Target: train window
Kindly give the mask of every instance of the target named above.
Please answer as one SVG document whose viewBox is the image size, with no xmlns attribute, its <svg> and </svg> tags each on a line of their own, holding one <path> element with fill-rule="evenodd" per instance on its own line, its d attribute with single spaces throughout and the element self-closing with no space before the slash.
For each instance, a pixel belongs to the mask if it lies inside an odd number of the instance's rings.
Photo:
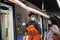
<svg viewBox="0 0 60 40">
<path fill-rule="evenodd" d="M 20 35 L 24 34 L 22 32 L 22 21 L 21 14 L 16 14 L 16 24 L 17 32 L 17 36 Z"/>
<path fill-rule="evenodd" d="M 26 19 L 24 19 L 22 18 L 22 14 L 16 14 L 16 28 L 17 32 L 16 30 L 17 34 L 17 40 L 23 39 L 24 32 L 25 30 L 24 31 L 25 28 L 21 25 L 25 25 L 26 24 L 22 22 Z"/>
</svg>

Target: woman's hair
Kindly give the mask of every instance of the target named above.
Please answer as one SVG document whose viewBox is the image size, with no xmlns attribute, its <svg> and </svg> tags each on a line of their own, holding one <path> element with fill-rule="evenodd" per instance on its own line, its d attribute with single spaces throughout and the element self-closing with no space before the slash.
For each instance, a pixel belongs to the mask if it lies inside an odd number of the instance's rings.
<svg viewBox="0 0 60 40">
<path fill-rule="evenodd" d="M 57 27 L 60 27 L 60 24 L 58 19 L 53 15 L 50 17 L 50 22 L 51 20 L 52 24 L 59 26 Z"/>
<path fill-rule="evenodd" d="M 60 20 L 55 14 L 54 16 L 58 21 L 60 25 Z"/>
<path fill-rule="evenodd" d="M 53 26 L 51 25 L 53 24 L 48 24 L 49 27 Z"/>
</svg>

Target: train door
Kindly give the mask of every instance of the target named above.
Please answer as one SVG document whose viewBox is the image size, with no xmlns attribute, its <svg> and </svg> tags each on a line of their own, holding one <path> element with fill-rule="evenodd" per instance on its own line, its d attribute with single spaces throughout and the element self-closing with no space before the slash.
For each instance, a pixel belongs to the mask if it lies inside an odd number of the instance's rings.
<svg viewBox="0 0 60 40">
<path fill-rule="evenodd" d="M 9 25 L 8 27 L 9 24 L 7 24 L 8 21 L 7 14 L 1 14 L 1 22 L 2 34 L 2 40 L 7 40 L 8 36 L 8 29 Z"/>
<path fill-rule="evenodd" d="M 1 3 L 1 4 L 0 8 L 1 7 L 0 11 L 1 9 L 0 17 L 1 23 L 0 21 L 1 27 L 0 25 L 1 29 L 1 33 L 0 31 L 1 35 L 2 40 L 14 40 L 14 39 L 13 35 L 14 37 L 13 32 L 13 21 L 12 12 L 11 8 L 12 9 L 11 7 L 5 4 Z"/>
</svg>

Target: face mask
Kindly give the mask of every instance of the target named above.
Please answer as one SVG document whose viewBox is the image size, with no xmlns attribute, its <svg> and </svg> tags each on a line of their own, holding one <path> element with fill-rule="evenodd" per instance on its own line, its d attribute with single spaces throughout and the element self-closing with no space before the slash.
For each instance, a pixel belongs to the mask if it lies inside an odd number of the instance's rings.
<svg viewBox="0 0 60 40">
<path fill-rule="evenodd" d="M 48 19 L 48 24 L 52 24 L 53 23 L 49 20 Z"/>
<path fill-rule="evenodd" d="M 32 20 L 30 21 L 35 21 L 35 17 L 34 17 L 30 19 Z"/>
</svg>

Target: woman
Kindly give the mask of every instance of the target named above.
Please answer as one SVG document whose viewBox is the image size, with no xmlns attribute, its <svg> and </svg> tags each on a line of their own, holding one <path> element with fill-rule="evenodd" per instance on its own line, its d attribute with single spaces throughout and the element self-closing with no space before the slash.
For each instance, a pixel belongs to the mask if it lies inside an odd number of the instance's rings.
<svg viewBox="0 0 60 40">
<path fill-rule="evenodd" d="M 60 34 L 59 30 L 57 25 L 50 24 L 49 29 L 49 31 L 47 35 L 47 40 L 54 40 L 53 38 L 54 32 L 56 34 Z"/>
<path fill-rule="evenodd" d="M 58 23 L 55 17 L 53 16 L 50 17 L 51 24 L 49 24 L 49 32 L 47 34 L 47 40 L 54 40 L 53 35 L 56 34 L 60 34 L 60 33 L 57 23 L 58 25 Z"/>
</svg>

